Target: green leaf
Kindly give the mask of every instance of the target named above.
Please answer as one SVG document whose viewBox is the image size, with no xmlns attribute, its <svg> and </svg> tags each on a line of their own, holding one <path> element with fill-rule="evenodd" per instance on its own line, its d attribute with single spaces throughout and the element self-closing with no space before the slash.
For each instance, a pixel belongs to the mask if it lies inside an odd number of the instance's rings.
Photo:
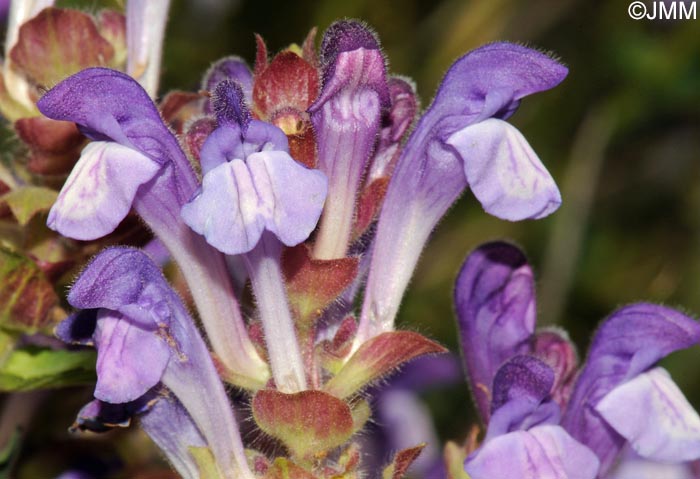
<svg viewBox="0 0 700 479">
<path fill-rule="evenodd" d="M 0 326 L 9 329 L 29 333 L 33 333 L 45 327 L 53 321 L 52 314 L 54 307 L 58 305 L 58 298 L 51 283 L 47 279 L 39 267 L 29 258 L 25 256 L 0 247 Z"/>
<path fill-rule="evenodd" d="M 54 190 L 47 188 L 35 186 L 27 186 L 10 191 L 3 196 L 1 200 L 6 203 L 17 220 L 19 224 L 23 226 L 27 224 L 33 216 L 40 212 L 48 211 L 57 199 L 58 193 Z"/>
<path fill-rule="evenodd" d="M 53 388 L 89 384 L 95 381 L 95 373 L 96 351 L 75 351 L 29 348 L 15 350 L 10 354 L 7 360 L 0 368 L 0 392 L 17 391 L 24 391 L 43 388 Z"/>
</svg>

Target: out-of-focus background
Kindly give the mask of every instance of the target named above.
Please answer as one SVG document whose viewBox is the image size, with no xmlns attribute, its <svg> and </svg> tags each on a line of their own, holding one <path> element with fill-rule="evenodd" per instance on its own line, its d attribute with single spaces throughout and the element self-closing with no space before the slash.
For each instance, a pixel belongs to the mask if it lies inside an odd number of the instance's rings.
<svg viewBox="0 0 700 479">
<path fill-rule="evenodd" d="M 559 325 L 567 329 L 583 354 L 597 323 L 618 306 L 642 300 L 679 306 L 695 315 L 700 314 L 700 19 L 630 19 L 627 0 L 596 2 L 580 0 L 316 0 L 276 1 L 173 0 L 172 15 L 167 31 L 161 91 L 198 88 L 200 76 L 215 59 L 234 53 L 253 63 L 255 51 L 254 32 L 263 36 L 272 52 L 304 39 L 310 28 L 318 26 L 320 35 L 334 19 L 350 17 L 363 19 L 377 31 L 389 61 L 390 72 L 415 79 L 424 107 L 428 105 L 443 74 L 456 57 L 482 44 L 497 40 L 510 40 L 552 52 L 570 67 L 569 77 L 555 90 L 526 99 L 511 120 L 523 133 L 561 187 L 564 205 L 549 218 L 535 222 L 508 223 L 486 215 L 470 193 L 465 194 L 442 222 L 424 254 L 400 312 L 400 325 L 430 335 L 457 352 L 451 294 L 454 278 L 466 254 L 482 242 L 505 238 L 522 245 L 531 260 L 537 276 L 539 326 Z M 462 440 L 474 418 L 467 386 L 456 386 L 424 395 L 434 412 L 442 439 Z M 696 407 L 700 407 L 700 348 L 674 355 L 664 363 Z M 68 2 L 96 9 L 104 2 Z M 644 0 L 651 11 L 654 1 Z"/>
</svg>

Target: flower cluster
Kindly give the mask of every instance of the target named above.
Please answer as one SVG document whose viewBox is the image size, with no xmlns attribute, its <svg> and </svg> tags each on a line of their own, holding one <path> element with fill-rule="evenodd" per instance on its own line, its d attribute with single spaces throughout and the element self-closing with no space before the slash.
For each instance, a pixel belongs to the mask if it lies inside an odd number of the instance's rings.
<svg viewBox="0 0 700 479">
<path fill-rule="evenodd" d="M 447 350 L 416 332 L 396 330 L 394 318 L 428 236 L 449 208 L 468 189 L 489 214 L 510 221 L 544 218 L 562 202 L 556 183 L 521 133 L 507 121 L 525 96 L 552 89 L 567 77 L 567 68 L 547 54 L 505 41 L 475 49 L 453 62 L 429 107 L 421 112 L 413 83 L 390 73 L 376 33 L 358 20 L 337 21 L 325 31 L 317 54 L 314 33 L 271 58 L 261 37 L 253 69 L 235 55 L 216 62 L 204 76 L 199 93 L 172 92 L 155 103 L 163 30 L 169 1 L 129 1 L 125 17 L 91 17 L 33 2 L 30 11 L 13 2 L 13 15 L 26 19 L 41 11 L 34 27 L 92 31 L 94 58 L 49 75 L 26 60 L 29 54 L 11 42 L 0 105 L 10 119 L 42 112 L 20 132 L 37 139 L 40 126 L 57 133 L 53 150 L 34 146 L 51 167 L 68 175 L 48 214 L 48 227 L 79 245 L 104 245 L 135 213 L 153 236 L 132 246 L 111 246 L 96 253 L 71 286 L 67 301 L 76 310 L 56 327 L 56 335 L 66 343 L 97 349 L 95 399 L 82 408 L 72 429 L 102 431 L 137 420 L 182 477 L 292 479 L 360 478 L 382 466 L 382 478 L 402 478 L 426 444 L 401 443 L 378 465 L 371 452 L 372 440 L 359 434 L 373 415 L 370 399 L 378 383 L 408 361 Z M 690 347 L 700 341 L 700 324 L 675 310 L 645 303 L 617 310 L 601 327 L 579 372 L 574 345 L 558 330 L 536 331 L 533 275 L 520 251 L 506 243 L 493 243 L 479 248 L 467 260 L 458 277 L 455 298 L 465 367 L 486 435 L 465 448 L 448 444 L 445 465 L 429 460 L 419 467 L 429 476 L 476 479 L 615 477 L 620 457 L 629 449 L 644 459 L 683 466 L 700 457 L 700 419 L 657 362 L 675 350 Z M 397 386 L 378 393 L 379 416 L 390 412 L 383 405 L 402 397 L 412 405 L 410 389 L 425 386 L 425 370 L 417 384 Z M 238 415 L 247 412 L 252 426 L 279 447 L 254 448 L 242 438 Z M 173 262 L 183 283 L 174 288 L 162 271 Z M 430 364 L 453 378 L 454 362 L 439 360 Z M 231 385 L 244 392 L 244 408 L 226 392 Z M 9 39 L 35 32 L 24 27 L 9 32 Z M 21 76 L 12 65 L 29 67 Z"/>
</svg>

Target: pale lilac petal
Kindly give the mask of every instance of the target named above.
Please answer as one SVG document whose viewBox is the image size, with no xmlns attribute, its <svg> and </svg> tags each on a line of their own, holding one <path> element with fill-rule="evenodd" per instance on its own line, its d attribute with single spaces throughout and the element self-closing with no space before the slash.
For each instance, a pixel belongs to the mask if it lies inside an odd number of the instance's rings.
<svg viewBox="0 0 700 479">
<path fill-rule="evenodd" d="M 171 352 L 166 342 L 153 331 L 145 330 L 133 324 L 119 313 L 107 310 L 100 310 L 97 319 L 97 328 L 95 332 L 95 341 L 98 352 L 97 367 L 98 378 L 95 390 L 95 398 L 112 403 L 123 403 L 136 400 L 159 382 L 170 359 Z"/>
<path fill-rule="evenodd" d="M 258 192 L 269 188 L 269 194 L 265 198 L 268 202 L 266 213 L 266 229 L 274 233 L 286 246 L 294 246 L 306 240 L 315 227 L 322 211 L 327 192 L 327 179 L 321 171 L 308 169 L 292 159 L 287 153 L 280 151 L 269 151 L 252 154 L 247 161 Z"/>
<path fill-rule="evenodd" d="M 160 72 L 163 44 L 170 0 L 128 0 L 126 10 L 127 52 L 127 72 L 136 79 L 152 97 L 156 97 L 160 76 Z"/>
<path fill-rule="evenodd" d="M 525 256 L 517 247 L 501 241 L 482 245 L 468 256 L 456 280 L 454 298 L 460 336 L 460 344 L 469 381 L 478 409 L 484 421 L 488 420 L 490 408 L 492 382 L 498 368 L 510 357 L 528 352 L 535 327 L 535 296 L 533 274 Z"/>
<path fill-rule="evenodd" d="M 321 213 L 326 193 L 326 179 L 320 171 L 308 169 L 293 160 L 286 152 L 273 150 L 254 153 L 249 156 L 247 161 L 235 160 L 220 165 L 205 175 L 201 193 L 183 207 L 182 215 L 186 223 L 195 231 L 203 235 L 212 246 L 227 254 L 240 254 L 250 251 L 258 242 L 264 229 L 271 231 L 286 245 L 293 246 L 305 240 L 313 230 Z"/>
<path fill-rule="evenodd" d="M 139 393 L 156 379 L 171 391 L 188 411 L 219 463 L 230 465 L 230 477 L 253 478 L 248 468 L 238 428 L 227 395 L 209 352 L 185 306 L 177 294 L 168 284 L 161 271 L 144 252 L 133 248 L 115 247 L 101 252 L 84 270 L 69 293 L 68 299 L 73 307 L 102 308 L 98 314 L 94 337 L 98 353 L 96 397 L 113 402 L 126 401 Z"/>
<path fill-rule="evenodd" d="M 508 123 L 498 119 L 489 119 L 466 127 L 450 136 L 447 141 L 457 152 L 463 161 L 466 178 L 472 191 L 487 212 L 500 218 L 513 221 L 542 218 L 556 210 L 561 203 L 561 196 L 553 179 L 520 132 Z"/>
<path fill-rule="evenodd" d="M 160 169 L 160 165 L 137 151 L 112 142 L 94 142 L 86 146 L 82 153 L 81 157 L 63 186 L 56 202 L 50 211 L 47 224 L 51 228 L 66 236 L 81 240 L 90 240 L 99 238 L 113 231 L 130 211 L 132 203 L 139 187 L 153 178 Z"/>
<path fill-rule="evenodd" d="M 664 369 L 657 367 L 642 374 L 616 387 L 601 400 L 595 408 L 612 427 L 630 442 L 631 447 L 642 457 L 657 461 L 676 462 L 690 461 L 700 458 L 700 417 Z"/>
<path fill-rule="evenodd" d="M 630 451 L 628 451 L 623 458 L 604 478 L 607 479 L 697 479 L 698 475 L 694 471 L 693 467 L 691 463 L 672 463 L 658 462 L 642 458 Z"/>
<path fill-rule="evenodd" d="M 200 154 L 202 170 L 204 175 L 218 166 L 224 163 L 235 159 L 244 160 L 250 155 L 256 152 L 270 150 L 289 151 L 287 137 L 281 130 L 273 125 L 253 119 L 248 125 L 246 132 L 242 132 L 241 126 L 235 123 L 227 123 L 214 130 L 209 136 L 202 147 Z"/>
<path fill-rule="evenodd" d="M 182 208 L 182 218 L 194 231 L 205 236 L 208 243 L 226 254 L 238 254 L 249 251 L 257 244 L 265 226 L 265 218 L 260 214 L 261 204 L 250 172 L 244 161 L 236 159 L 218 166 L 204 176 L 201 192 Z"/>
<path fill-rule="evenodd" d="M 572 438 L 562 427 L 551 425 L 544 425 L 525 431 L 518 431 L 499 436 L 488 442 L 465 461 L 465 470 L 472 479 L 595 479 L 599 464 L 595 454 Z"/>
<path fill-rule="evenodd" d="M 609 392 L 655 365 L 659 360 L 672 352 L 692 346 L 700 341 L 700 324 L 693 319 L 673 309 L 653 304 L 639 303 L 621 309 L 613 313 L 601 326 L 594 337 L 584 366 L 578 378 L 561 423 L 573 437 L 585 444 L 597 454 L 601 462 L 601 473 L 605 473 L 614 462 L 625 442 L 624 438 L 612 428 L 594 408 Z"/>
</svg>

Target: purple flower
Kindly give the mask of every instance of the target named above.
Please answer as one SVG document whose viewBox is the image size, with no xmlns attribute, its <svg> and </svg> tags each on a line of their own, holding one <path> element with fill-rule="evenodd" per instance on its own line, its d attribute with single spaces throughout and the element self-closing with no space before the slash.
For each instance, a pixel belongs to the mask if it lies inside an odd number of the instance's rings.
<svg viewBox="0 0 700 479">
<path fill-rule="evenodd" d="M 370 337 L 393 328 L 394 319 L 402 296 L 428 236 L 445 212 L 468 186 L 487 211 L 497 217 L 513 221 L 547 216 L 559 206 L 561 199 L 554 181 L 521 134 L 504 120 L 514 113 L 523 97 L 552 88 L 561 82 L 567 74 L 567 68 L 546 55 L 521 46 L 505 43 L 494 43 L 472 51 L 456 61 L 447 73 L 430 107 L 421 118 L 402 151 L 391 178 L 378 222 L 373 254 L 358 336 L 358 344 Z"/>
<path fill-rule="evenodd" d="M 388 108 L 390 99 L 386 76 L 385 62 L 377 38 L 367 27 L 356 21 L 340 21 L 331 25 L 325 33 L 321 47 L 321 63 L 323 69 L 321 93 L 309 110 L 316 135 L 318 147 L 319 168 L 329 177 L 329 195 L 315 244 L 314 255 L 320 259 L 332 259 L 344 257 L 351 238 L 356 199 L 362 176 L 373 151 L 380 126 L 382 110 Z"/>
<path fill-rule="evenodd" d="M 286 134 L 271 124 L 252 119 L 239 85 L 226 79 L 216 86 L 213 97 L 213 106 L 219 126 L 206 140 L 200 154 L 204 177 L 201 190 L 182 209 L 182 218 L 195 231 L 203 235 L 208 243 L 228 255 L 241 254 L 253 287 L 264 332 L 273 377 L 277 388 L 284 392 L 296 392 L 306 388 L 304 366 L 287 300 L 280 262 L 282 244 L 293 246 L 305 241 L 318 222 L 327 192 L 327 183 L 324 173 L 307 168 L 289 157 Z"/>
<path fill-rule="evenodd" d="M 76 166 L 67 180 L 49 214 L 48 225 L 65 236 L 86 240 L 98 238 L 112 232 L 133 207 L 166 247 L 183 270 L 215 351 L 229 371 L 228 376 L 245 386 L 264 384 L 268 376 L 267 369 L 248 337 L 222 256 L 188 228 L 180 216 L 180 209 L 194 193 L 198 185 L 197 177 L 176 139 L 162 120 L 157 108 L 143 88 L 134 80 L 123 73 L 103 68 L 90 68 L 68 78 L 46 93 L 37 104 L 42 113 L 53 119 L 76 122 L 82 132 L 94 141 L 85 148 Z"/>
<path fill-rule="evenodd" d="M 519 355 L 511 358 L 500 367 L 493 378 L 493 398 L 491 402 L 491 415 L 483 445 L 468 457 L 465 463 L 465 470 L 472 479 L 519 477 L 531 479 L 564 477 L 574 479 L 593 479 L 597 474 L 599 463 L 594 453 L 578 442 L 559 425 L 559 407 L 551 398 L 550 393 L 555 379 L 554 371 L 541 360 L 529 355 Z"/>
<path fill-rule="evenodd" d="M 326 196 L 326 178 L 321 172 L 304 167 L 289 156 L 286 134 L 271 124 L 251 119 L 240 88 L 237 84 L 226 80 L 215 88 L 214 106 L 220 126 L 206 140 L 200 153 L 204 177 L 201 190 L 182 210 L 183 219 L 193 230 L 205 236 L 209 243 L 226 254 L 248 253 L 257 245 L 264 231 L 270 231 L 288 246 L 297 245 L 307 238 L 316 225 Z"/>
<path fill-rule="evenodd" d="M 205 344 L 180 299 L 167 283 L 160 270 L 144 252 L 130 248 L 112 248 L 103 251 L 87 266 L 70 290 L 68 301 L 72 306 L 81 309 L 58 326 L 56 333 L 64 341 L 82 344 L 93 343 L 98 350 L 96 399 L 111 404 L 127 404 L 141 399 L 154 387 L 161 383 L 175 395 L 189 415 L 209 447 L 226 477 L 252 476 L 247 466 L 237 425 L 227 396 Z M 183 422 L 172 417 L 173 426 Z M 189 432 L 185 437 L 194 437 Z"/>
<path fill-rule="evenodd" d="M 531 271 L 521 252 L 514 246 L 504 243 L 492 243 L 480 247 L 467 258 L 457 280 L 455 299 L 466 369 L 479 412 L 489 426 L 484 451 L 492 438 L 509 435 L 514 430 L 535 431 L 531 424 L 544 421 L 564 429 L 577 445 L 561 449 L 561 457 L 582 445 L 595 454 L 600 464 L 599 477 L 605 477 L 627 443 L 640 456 L 658 461 L 678 463 L 700 458 L 700 418 L 664 370 L 654 366 L 662 358 L 674 351 L 692 346 L 700 342 L 700 324 L 675 310 L 660 306 L 642 303 L 621 308 L 605 320 L 594 337 L 588 356 L 575 381 L 576 356 L 573 347 L 564 335 L 549 330 L 534 332 L 534 285 Z M 503 375 L 512 377 L 506 389 L 521 398 L 529 396 L 514 388 L 524 381 L 525 390 L 541 383 L 541 401 L 536 414 L 527 407 L 538 402 L 531 400 L 520 404 L 503 400 Z M 518 358 L 528 358 L 530 374 L 506 374 Z M 551 378 L 546 381 L 538 381 L 534 361 L 547 365 Z M 504 406 L 498 404 L 513 404 L 514 411 L 503 417 Z M 515 444 L 524 447 L 529 438 L 522 434 Z M 551 412 L 560 408 L 564 411 L 560 418 Z M 523 410 L 527 413 L 525 418 L 517 417 Z"/>
</svg>

